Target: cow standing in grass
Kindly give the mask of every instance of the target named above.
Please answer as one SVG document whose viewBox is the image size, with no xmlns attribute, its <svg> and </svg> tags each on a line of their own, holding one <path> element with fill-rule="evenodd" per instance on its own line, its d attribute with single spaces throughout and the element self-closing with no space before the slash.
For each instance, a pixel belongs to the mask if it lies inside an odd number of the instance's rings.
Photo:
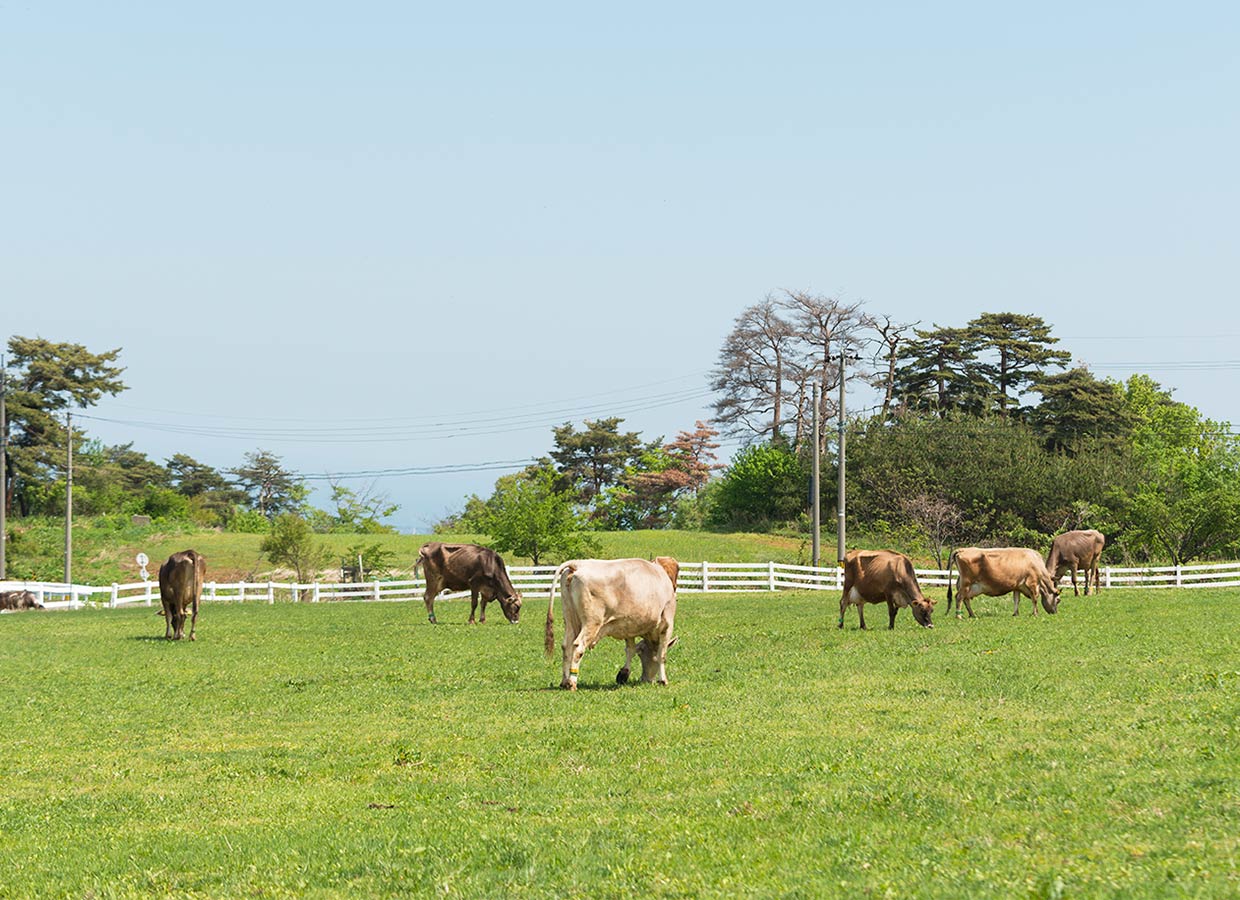
<svg viewBox="0 0 1240 900">
<path fill-rule="evenodd" d="M 562 688 L 577 690 L 579 666 L 585 652 L 607 635 L 626 642 L 625 666 L 615 675 L 617 683 L 624 684 L 629 680 L 632 656 L 636 653 L 642 662 L 642 681 L 667 684 L 665 665 L 667 651 L 675 641 L 673 634 L 676 605 L 676 586 L 679 566 L 676 559 L 658 556 L 653 562 L 641 559 L 600 560 L 594 559 L 568 561 L 558 568 L 553 579 L 545 629 L 545 652 L 551 657 L 554 649 L 554 604 L 556 583 L 562 586 L 564 624 Z"/>
<path fill-rule="evenodd" d="M 1045 565 L 1057 585 L 1065 572 L 1070 570 L 1074 595 L 1079 595 L 1077 584 L 1077 569 L 1084 570 L 1084 594 L 1088 597 L 1091 575 L 1096 596 L 1099 588 L 1099 567 L 1100 557 L 1105 545 L 1105 535 L 1095 530 L 1077 530 L 1063 533 L 1055 537 Z"/>
<path fill-rule="evenodd" d="M 414 569 L 415 578 L 419 568 L 424 569 L 427 583 L 424 596 L 429 621 L 435 625 L 434 600 L 443 590 L 469 590 L 471 594 L 471 608 L 468 623 L 475 624 L 475 615 L 480 599 L 482 607 L 479 621 L 484 624 L 487 602 L 497 600 L 506 618 L 514 624 L 519 620 L 522 597 L 513 586 L 502 558 L 491 549 L 471 544 L 448 544 L 436 541 L 422 544 Z"/>
<path fill-rule="evenodd" d="M 963 602 L 970 617 L 975 617 L 969 599 L 977 595 L 1002 596 L 1012 592 L 1014 604 L 1014 616 L 1019 614 L 1019 598 L 1022 593 L 1033 601 L 1033 614 L 1038 615 L 1037 604 L 1039 600 L 1047 613 L 1057 613 L 1060 593 L 1038 552 L 1031 549 L 1021 548 L 982 548 L 971 547 L 954 550 L 949 559 L 948 576 L 948 611 L 952 605 L 951 569 L 958 568 L 956 615 L 960 617 L 959 605 Z"/>
<path fill-rule="evenodd" d="M 179 640 L 183 638 L 186 610 L 192 610 L 192 616 L 189 640 L 195 640 L 196 622 L 202 589 L 205 578 L 205 557 L 191 549 L 172 554 L 160 567 L 158 575 L 162 608 L 166 621 L 165 639 Z"/>
<path fill-rule="evenodd" d="M 887 550 L 854 550 L 847 553 L 845 560 L 843 592 L 840 603 L 839 628 L 843 628 L 846 609 L 850 605 L 857 605 L 861 629 L 866 629 L 864 618 L 864 604 L 886 602 L 889 613 L 889 628 L 893 630 L 898 608 L 910 607 L 917 624 L 932 629 L 931 614 L 935 603 L 923 596 L 918 583 L 912 561 L 904 554 Z"/>
</svg>

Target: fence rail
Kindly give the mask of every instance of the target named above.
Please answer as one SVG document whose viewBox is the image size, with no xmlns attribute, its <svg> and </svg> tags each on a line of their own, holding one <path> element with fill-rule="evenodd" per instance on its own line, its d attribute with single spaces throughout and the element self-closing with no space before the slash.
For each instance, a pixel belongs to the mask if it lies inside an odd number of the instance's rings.
<svg viewBox="0 0 1240 900">
<path fill-rule="evenodd" d="M 842 590 L 842 569 L 775 563 L 714 563 L 705 561 L 681 563 L 678 590 L 682 593 L 711 593 L 791 590 Z M 397 602 L 420 599 L 425 589 L 425 578 L 354 583 L 238 582 L 206 582 L 202 599 L 207 602 L 267 602 L 306 600 L 313 602 L 346 601 Z M 79 609 L 87 606 L 113 608 L 141 604 L 152 605 L 160 599 L 158 583 L 148 581 L 99 586 L 29 581 L 0 581 L 0 591 L 29 590 L 49 609 Z M 1209 564 L 1134 568 L 1104 567 L 1100 570 L 1103 587 L 1171 588 L 1240 587 L 1240 562 Z M 556 566 L 509 566 L 511 580 L 522 594 L 546 595 L 550 590 Z M 919 569 L 915 571 L 922 586 L 944 587 L 949 583 L 947 570 Z M 443 594 L 441 600 L 468 597 L 468 591 Z"/>
</svg>

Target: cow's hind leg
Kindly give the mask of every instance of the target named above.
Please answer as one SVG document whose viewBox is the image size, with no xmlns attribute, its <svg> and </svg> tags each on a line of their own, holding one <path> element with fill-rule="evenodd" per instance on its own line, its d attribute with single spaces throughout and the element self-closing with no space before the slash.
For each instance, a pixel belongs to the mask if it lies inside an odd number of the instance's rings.
<svg viewBox="0 0 1240 900">
<path fill-rule="evenodd" d="M 1074 596 L 1079 596 L 1077 577 L 1078 568 L 1075 564 L 1071 568 L 1071 581 L 1074 592 Z M 1086 569 L 1084 573 L 1086 594 L 1088 594 L 1088 569 Z"/>
<path fill-rule="evenodd" d="M 196 619 L 198 614 L 199 604 L 199 600 L 195 599 L 192 606 L 192 611 L 191 628 L 189 638 L 192 641 L 196 640 Z"/>
<path fill-rule="evenodd" d="M 844 625 L 845 612 L 849 604 L 849 591 L 842 592 L 840 603 L 840 613 L 838 623 L 838 628 L 843 629 Z"/>
<path fill-rule="evenodd" d="M 475 613 L 477 609 L 479 600 L 479 594 L 476 588 L 471 588 L 471 606 L 468 624 L 475 624 Z"/>
<path fill-rule="evenodd" d="M 865 623 L 864 614 L 865 602 L 863 601 L 857 604 L 857 607 L 859 615 L 860 629 L 864 630 L 868 629 Z"/>
<path fill-rule="evenodd" d="M 173 624 L 172 613 L 169 607 L 165 604 L 163 607 L 163 613 L 166 623 L 165 640 L 172 640 L 173 634 L 172 626 Z"/>
</svg>

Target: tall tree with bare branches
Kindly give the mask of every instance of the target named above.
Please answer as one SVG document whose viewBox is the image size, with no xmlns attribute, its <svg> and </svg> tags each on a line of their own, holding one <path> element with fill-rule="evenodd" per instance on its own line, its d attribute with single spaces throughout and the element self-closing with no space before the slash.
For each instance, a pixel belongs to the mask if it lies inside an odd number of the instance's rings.
<svg viewBox="0 0 1240 900">
<path fill-rule="evenodd" d="M 721 395 L 714 405 L 716 421 L 727 433 L 779 440 L 784 422 L 784 407 L 798 338 L 790 322 L 785 318 L 779 301 L 769 294 L 764 300 L 743 310 L 736 320 L 720 351 L 718 363 L 712 375 L 712 389 Z"/>
</svg>

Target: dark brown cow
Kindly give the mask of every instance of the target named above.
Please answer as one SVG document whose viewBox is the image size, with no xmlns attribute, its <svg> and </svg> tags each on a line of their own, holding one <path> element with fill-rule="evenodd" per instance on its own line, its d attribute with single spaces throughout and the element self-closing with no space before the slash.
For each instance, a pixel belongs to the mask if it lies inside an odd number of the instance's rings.
<svg viewBox="0 0 1240 900">
<path fill-rule="evenodd" d="M 424 569 L 427 582 L 424 599 L 429 621 L 435 625 L 434 600 L 443 590 L 469 590 L 471 594 L 471 606 L 469 624 L 473 624 L 480 597 L 482 607 L 479 622 L 485 623 L 486 604 L 497 599 L 506 618 L 513 623 L 518 622 L 522 599 L 511 583 L 503 559 L 492 550 L 472 544 L 447 544 L 440 542 L 427 542 L 419 549 L 419 556 L 414 568 L 415 578 L 419 567 Z"/>
<path fill-rule="evenodd" d="M 0 592 L 0 610 L 18 611 L 30 609 L 42 609 L 46 608 L 38 600 L 37 596 L 28 590 Z"/>
<path fill-rule="evenodd" d="M 183 638 L 187 608 L 193 611 L 189 639 L 195 641 L 196 621 L 205 574 L 205 557 L 191 549 L 172 554 L 161 566 L 158 574 L 161 602 L 166 622 L 165 639 L 178 640 Z"/>
<path fill-rule="evenodd" d="M 1060 593 L 1038 552 L 1025 548 L 982 548 L 970 547 L 954 550 L 949 559 L 948 578 L 948 610 L 951 611 L 952 597 L 951 568 L 958 567 L 956 614 L 960 618 L 959 604 L 963 602 L 970 617 L 975 617 L 971 607 L 970 598 L 977 595 L 1002 596 L 1012 592 L 1014 601 L 1014 617 L 1019 611 L 1019 598 L 1022 593 L 1032 600 L 1034 616 L 1038 614 L 1037 604 L 1039 599 L 1047 613 L 1057 613 Z"/>
<path fill-rule="evenodd" d="M 845 560 L 843 592 L 840 603 L 839 629 L 844 627 L 844 616 L 848 605 L 857 605 L 861 629 L 865 629 L 864 604 L 886 602 L 889 610 L 889 628 L 893 630 L 898 608 L 909 607 L 917 623 L 924 627 L 932 628 L 931 616 L 934 602 L 924 597 L 920 589 L 912 562 L 906 555 L 890 550 L 854 550 L 847 553 Z"/>
<path fill-rule="evenodd" d="M 1096 595 L 1099 588 L 1099 560 L 1105 545 L 1105 536 L 1093 529 L 1069 531 L 1055 537 L 1045 564 L 1055 582 L 1059 582 L 1065 572 L 1070 569 L 1074 595 L 1079 595 L 1077 584 L 1077 570 L 1084 570 L 1084 594 L 1088 597 L 1091 575 Z"/>
</svg>

